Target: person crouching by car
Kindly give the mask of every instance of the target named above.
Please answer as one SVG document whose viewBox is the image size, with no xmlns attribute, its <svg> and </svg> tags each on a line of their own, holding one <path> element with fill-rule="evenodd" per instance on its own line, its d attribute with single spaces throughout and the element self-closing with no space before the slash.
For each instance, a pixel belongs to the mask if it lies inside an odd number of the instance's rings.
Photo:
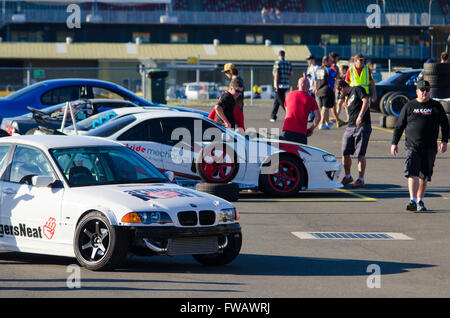
<svg viewBox="0 0 450 318">
<path fill-rule="evenodd" d="M 230 82 L 229 89 L 222 94 L 219 99 L 217 103 L 211 112 L 208 117 L 224 127 L 238 130 L 240 133 L 245 131 L 244 119 L 243 112 L 236 105 L 236 101 L 239 96 L 243 94 L 243 85 L 238 79 L 234 79 Z"/>
</svg>

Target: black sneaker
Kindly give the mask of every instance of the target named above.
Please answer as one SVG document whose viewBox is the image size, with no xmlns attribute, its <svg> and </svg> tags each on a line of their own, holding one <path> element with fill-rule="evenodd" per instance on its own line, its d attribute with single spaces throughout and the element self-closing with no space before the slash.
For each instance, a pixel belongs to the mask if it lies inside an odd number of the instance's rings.
<svg viewBox="0 0 450 318">
<path fill-rule="evenodd" d="M 406 208 L 407 211 L 418 211 L 418 207 L 416 202 L 412 200 L 408 203 L 408 204 Z"/>
<path fill-rule="evenodd" d="M 417 207 L 416 211 L 419 212 L 423 212 L 427 211 L 427 208 L 425 206 L 423 201 L 422 200 L 417 203 Z"/>
</svg>

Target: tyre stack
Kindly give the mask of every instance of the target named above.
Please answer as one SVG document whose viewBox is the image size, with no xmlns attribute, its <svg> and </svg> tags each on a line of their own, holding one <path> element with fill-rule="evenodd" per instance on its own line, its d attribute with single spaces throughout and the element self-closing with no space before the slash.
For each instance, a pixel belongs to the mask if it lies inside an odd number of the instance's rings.
<svg viewBox="0 0 450 318">
<path fill-rule="evenodd" d="M 423 73 L 423 79 L 429 82 L 431 87 L 431 98 L 436 99 L 445 99 L 450 98 L 450 63 L 425 63 Z"/>
<path fill-rule="evenodd" d="M 439 102 L 440 102 L 443 107 L 446 114 L 449 124 L 450 126 L 450 98 L 443 99 L 435 98 L 434 99 Z M 442 132 L 440 128 L 439 131 L 438 139 L 441 139 L 442 137 Z"/>
<path fill-rule="evenodd" d="M 431 87 L 431 98 L 435 99 L 441 103 L 446 113 L 448 119 L 450 124 L 450 63 L 424 63 L 423 79 L 429 82 Z M 441 130 L 439 130 L 439 138 L 441 138 Z"/>
</svg>

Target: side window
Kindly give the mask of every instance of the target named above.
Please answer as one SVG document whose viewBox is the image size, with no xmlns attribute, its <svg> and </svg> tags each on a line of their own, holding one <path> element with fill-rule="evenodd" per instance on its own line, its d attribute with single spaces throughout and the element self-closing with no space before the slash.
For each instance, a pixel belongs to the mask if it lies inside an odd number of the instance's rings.
<svg viewBox="0 0 450 318">
<path fill-rule="evenodd" d="M 39 175 L 44 176 L 54 177 L 51 166 L 46 158 L 42 152 L 36 149 L 22 146 L 17 146 L 14 154 L 11 166 L 10 182 L 27 183 L 31 183 L 31 176 Z"/>
<path fill-rule="evenodd" d="M 203 141 L 216 141 L 221 140 L 223 131 L 221 129 L 209 122 L 204 120 L 201 120 L 202 125 L 201 127 L 202 131 L 201 138 L 199 134 L 199 136 L 202 140 Z M 196 140 L 197 143 L 200 140 Z"/>
<path fill-rule="evenodd" d="M 106 88 L 93 86 L 92 88 L 93 98 L 98 99 L 114 99 L 123 100 L 127 99 L 123 96 L 113 91 Z"/>
<path fill-rule="evenodd" d="M 156 119 L 152 119 L 143 122 L 133 127 L 118 137 L 118 140 L 137 141 L 144 141 L 161 142 L 162 138 L 161 127 L 160 121 Z"/>
<path fill-rule="evenodd" d="M 10 145 L 0 145 L 0 173 L 4 169 L 6 165 L 7 155 L 10 148 Z"/>
<path fill-rule="evenodd" d="M 80 86 L 67 86 L 65 87 L 59 87 L 48 91 L 42 95 L 41 100 L 42 104 L 51 106 L 57 104 L 76 100 L 80 98 Z"/>
<path fill-rule="evenodd" d="M 181 141 L 192 143 L 194 136 L 194 121 L 192 118 L 175 117 L 171 118 L 164 118 L 161 120 L 162 134 L 162 143 L 169 145 L 174 145 Z"/>
</svg>

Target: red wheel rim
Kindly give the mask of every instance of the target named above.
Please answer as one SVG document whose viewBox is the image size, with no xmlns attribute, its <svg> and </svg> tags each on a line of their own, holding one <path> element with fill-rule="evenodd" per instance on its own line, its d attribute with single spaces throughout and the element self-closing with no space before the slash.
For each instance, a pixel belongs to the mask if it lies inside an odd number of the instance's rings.
<svg viewBox="0 0 450 318">
<path fill-rule="evenodd" d="M 300 181 L 300 171 L 298 167 L 293 163 L 289 161 L 280 161 L 278 170 L 274 173 L 268 176 L 270 185 L 275 191 L 280 192 L 287 193 L 292 191 L 296 189 Z"/>
<path fill-rule="evenodd" d="M 215 182 L 223 182 L 229 178 L 233 174 L 235 170 L 235 165 L 233 156 L 229 153 L 228 153 L 226 148 L 222 149 L 218 148 L 213 148 L 208 152 L 204 154 L 202 158 L 201 169 L 204 176 L 209 180 Z"/>
</svg>

